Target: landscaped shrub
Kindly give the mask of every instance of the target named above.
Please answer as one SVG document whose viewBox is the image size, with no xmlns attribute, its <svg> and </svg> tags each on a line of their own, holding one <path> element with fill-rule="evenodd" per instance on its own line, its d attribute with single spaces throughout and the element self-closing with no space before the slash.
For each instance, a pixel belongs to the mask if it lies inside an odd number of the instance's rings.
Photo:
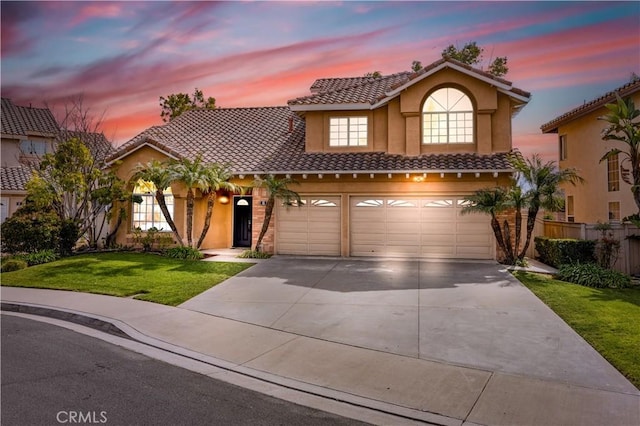
<svg viewBox="0 0 640 426">
<path fill-rule="evenodd" d="M 589 287 L 600 288 L 624 288 L 630 286 L 631 281 L 629 276 L 618 272 L 603 268 L 596 264 L 592 263 L 584 264 L 570 264 L 562 265 L 559 270 L 556 278 L 560 280 L 574 283 Z"/>
<path fill-rule="evenodd" d="M 254 250 L 245 250 L 240 254 L 236 257 L 241 258 L 266 259 L 269 258 L 273 255 L 267 253 Z"/>
<path fill-rule="evenodd" d="M 27 262 L 21 259 L 15 258 L 9 258 L 7 259 L 3 259 L 1 265 L 1 269 L 0 267 L 1 272 L 9 272 L 24 269 L 28 267 Z"/>
<path fill-rule="evenodd" d="M 76 244 L 80 236 L 80 231 L 78 222 L 72 219 L 67 219 L 62 222 L 60 228 L 60 233 L 58 243 L 58 251 L 62 256 L 66 256 L 71 255 Z"/>
<path fill-rule="evenodd" d="M 30 266 L 47 263 L 54 261 L 59 259 L 59 255 L 55 251 L 51 249 L 46 249 L 48 250 L 43 250 L 32 253 L 18 255 L 15 257 L 25 261 Z"/>
<path fill-rule="evenodd" d="M 189 260 L 199 260 L 204 257 L 202 253 L 197 249 L 185 246 L 178 246 L 165 250 L 164 255 L 171 258 Z"/>
<path fill-rule="evenodd" d="M 595 253 L 596 241 L 588 240 L 566 239 L 552 239 L 545 237 L 535 237 L 534 242 L 541 261 L 546 264 L 557 268 L 564 264 L 587 263 L 596 262 Z"/>
<path fill-rule="evenodd" d="M 57 215 L 51 210 L 36 210 L 27 206 L 23 206 L 11 217 L 6 220 L 1 226 L 2 242 L 2 251 L 6 253 L 31 253 L 43 250 L 53 249 L 57 249 L 60 231 L 60 222 Z"/>
</svg>

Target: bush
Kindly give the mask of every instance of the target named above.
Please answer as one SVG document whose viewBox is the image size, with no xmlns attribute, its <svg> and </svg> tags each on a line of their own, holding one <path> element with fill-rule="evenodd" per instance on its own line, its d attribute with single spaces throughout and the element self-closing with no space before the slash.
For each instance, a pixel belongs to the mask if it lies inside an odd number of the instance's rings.
<svg viewBox="0 0 640 426">
<path fill-rule="evenodd" d="M 30 266 L 47 263 L 60 259 L 58 255 L 55 251 L 51 249 L 46 249 L 48 250 L 43 250 L 32 253 L 24 254 L 15 257 L 23 260 Z"/>
<path fill-rule="evenodd" d="M 271 257 L 271 254 L 254 250 L 246 250 L 237 256 L 239 258 L 262 259 L 266 259 Z"/>
<path fill-rule="evenodd" d="M 603 268 L 596 264 L 592 263 L 584 264 L 570 264 L 562 265 L 559 270 L 556 278 L 560 280 L 595 288 L 624 288 L 630 286 L 631 280 L 629 276 L 618 272 Z"/>
<path fill-rule="evenodd" d="M 0 231 L 2 235 L 2 251 L 9 253 L 32 253 L 44 250 L 57 250 L 60 232 L 60 222 L 58 216 L 51 210 L 36 210 L 29 206 L 25 205 L 19 209 L 14 215 L 6 220 L 1 226 Z"/>
<path fill-rule="evenodd" d="M 58 249 L 60 254 L 64 256 L 71 255 L 76 244 L 80 236 L 80 232 L 79 225 L 76 220 L 71 219 L 67 219 L 62 222 L 60 228 L 60 234 L 58 243 Z"/>
<path fill-rule="evenodd" d="M 164 255 L 171 258 L 189 260 L 199 260 L 204 257 L 202 253 L 197 249 L 186 246 L 178 246 L 165 250 Z"/>
<path fill-rule="evenodd" d="M 585 263 L 596 262 L 595 252 L 596 241 L 588 240 L 566 239 L 552 239 L 545 237 L 535 237 L 534 242 L 541 261 L 546 264 L 557 268 L 564 264 Z"/>
<path fill-rule="evenodd" d="M 20 270 L 27 268 L 27 262 L 21 259 L 17 258 L 2 259 L 1 269 L 0 267 L 1 272 L 8 272 Z"/>
</svg>

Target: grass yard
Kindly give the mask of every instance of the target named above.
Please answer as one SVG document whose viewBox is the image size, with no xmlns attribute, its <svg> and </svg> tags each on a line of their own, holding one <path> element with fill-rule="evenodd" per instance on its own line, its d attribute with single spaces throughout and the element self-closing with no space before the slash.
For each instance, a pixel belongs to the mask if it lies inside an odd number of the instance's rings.
<svg viewBox="0 0 640 426">
<path fill-rule="evenodd" d="M 616 289 L 596 289 L 556 280 L 544 275 L 516 271 L 514 275 L 567 323 L 637 387 L 640 388 L 640 288 Z"/>
<path fill-rule="evenodd" d="M 101 294 L 124 297 L 134 296 L 138 299 L 172 306 L 176 306 L 245 269 L 253 264 L 247 263 L 208 262 L 178 260 L 151 254 L 117 252 L 79 255 L 13 272 L 1 273 L 1 285 L 8 286 L 66 290 Z"/>
</svg>

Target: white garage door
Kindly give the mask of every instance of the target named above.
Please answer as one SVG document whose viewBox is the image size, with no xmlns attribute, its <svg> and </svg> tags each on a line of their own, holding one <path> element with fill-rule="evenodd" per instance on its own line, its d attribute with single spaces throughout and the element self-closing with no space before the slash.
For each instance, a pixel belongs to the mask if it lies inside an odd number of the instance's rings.
<svg viewBox="0 0 640 426">
<path fill-rule="evenodd" d="M 436 198 L 408 197 L 352 197 L 350 201 L 351 227 L 351 256 L 429 257 L 445 258 L 493 259 L 493 235 L 488 216 L 480 214 L 461 215 L 461 211 L 465 203 L 462 197 L 440 197 Z"/>
<path fill-rule="evenodd" d="M 295 205 L 282 207 L 282 203 L 278 203 L 276 209 L 276 253 L 281 254 L 316 255 L 340 256 L 340 197 L 320 196 L 302 196 L 302 203 L 299 207 Z"/>
</svg>

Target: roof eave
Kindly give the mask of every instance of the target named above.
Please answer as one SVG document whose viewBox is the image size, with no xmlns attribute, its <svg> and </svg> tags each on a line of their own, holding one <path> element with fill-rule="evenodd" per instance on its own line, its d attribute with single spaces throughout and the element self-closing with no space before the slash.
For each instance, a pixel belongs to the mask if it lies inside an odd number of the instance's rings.
<svg viewBox="0 0 640 426">
<path fill-rule="evenodd" d="M 311 170 L 293 171 L 289 170 L 259 171 L 234 171 L 234 175 L 261 175 L 265 174 L 282 175 L 293 175 L 316 174 L 328 175 L 331 174 L 350 175 L 355 174 L 415 174 L 434 174 L 447 173 L 451 174 L 464 173 L 512 173 L 516 171 L 513 167 L 508 169 L 438 169 L 384 170 Z"/>
<path fill-rule="evenodd" d="M 368 103 L 351 103 L 347 104 L 319 104 L 297 105 L 289 105 L 290 110 L 295 112 L 316 111 L 323 111 L 327 110 L 338 111 L 366 110 L 373 109 L 372 104 Z"/>
</svg>

